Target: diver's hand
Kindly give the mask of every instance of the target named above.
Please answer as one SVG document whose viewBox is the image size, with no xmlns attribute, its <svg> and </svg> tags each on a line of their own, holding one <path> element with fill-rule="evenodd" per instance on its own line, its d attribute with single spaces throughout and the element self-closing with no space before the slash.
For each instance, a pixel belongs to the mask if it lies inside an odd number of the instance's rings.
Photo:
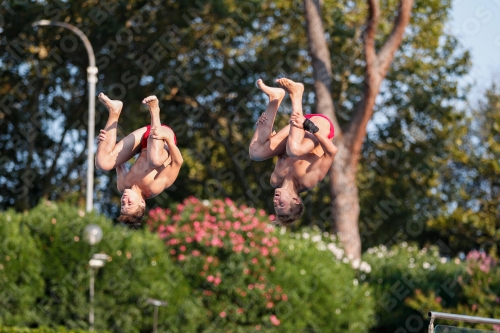
<svg viewBox="0 0 500 333">
<path fill-rule="evenodd" d="M 97 144 L 99 144 L 101 142 L 106 140 L 106 133 L 108 133 L 104 130 L 102 129 L 101 128 L 100 133 L 98 137 Z"/>
<path fill-rule="evenodd" d="M 151 130 L 150 135 L 153 139 L 162 140 L 167 140 L 168 138 L 169 133 L 167 127 L 163 126 L 151 126 Z"/>
<path fill-rule="evenodd" d="M 306 118 L 302 115 L 298 113 L 293 113 L 290 118 L 290 124 L 298 128 L 303 129 L 303 124 Z"/>
</svg>

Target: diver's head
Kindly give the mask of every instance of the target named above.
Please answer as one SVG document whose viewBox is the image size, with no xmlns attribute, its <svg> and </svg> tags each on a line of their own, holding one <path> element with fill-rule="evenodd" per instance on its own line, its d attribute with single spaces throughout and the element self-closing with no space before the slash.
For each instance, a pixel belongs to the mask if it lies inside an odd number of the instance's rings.
<svg viewBox="0 0 500 333">
<path fill-rule="evenodd" d="M 276 213 L 276 219 L 275 224 L 283 226 L 288 226 L 292 224 L 301 216 L 304 210 L 304 206 L 301 199 L 299 194 L 287 189 L 281 188 L 276 188 L 274 196 L 273 201 Z"/>
<path fill-rule="evenodd" d="M 126 189 L 123 194 L 121 200 L 121 213 L 119 217 L 118 216 L 118 221 L 127 226 L 133 229 L 139 229 L 141 226 L 141 222 L 143 217 L 145 213 L 145 201 L 140 192 L 132 189 Z"/>
</svg>

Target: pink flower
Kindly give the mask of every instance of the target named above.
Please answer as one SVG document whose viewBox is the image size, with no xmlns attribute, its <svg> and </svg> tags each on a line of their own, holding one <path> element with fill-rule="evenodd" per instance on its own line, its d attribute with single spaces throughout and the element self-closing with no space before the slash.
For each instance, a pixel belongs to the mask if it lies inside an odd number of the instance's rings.
<svg viewBox="0 0 500 333">
<path fill-rule="evenodd" d="M 254 286 L 253 284 L 249 284 L 248 287 L 249 290 L 253 290 Z"/>
<path fill-rule="evenodd" d="M 261 326 L 260 325 L 256 325 L 255 329 L 258 330 L 262 329 L 261 328 Z"/>
<path fill-rule="evenodd" d="M 209 275 L 207 278 L 208 283 L 209 282 L 213 282 L 214 280 L 214 276 L 213 275 Z"/>
<path fill-rule="evenodd" d="M 286 302 L 288 300 L 288 296 L 285 294 L 282 295 L 282 300 Z"/>
<path fill-rule="evenodd" d="M 477 304 L 473 304 L 471 308 L 472 308 L 473 311 L 476 311 L 478 307 Z"/>
<path fill-rule="evenodd" d="M 221 311 L 219 315 L 221 316 L 219 317 L 225 318 L 226 317 L 226 313 L 223 311 L 222 312 Z"/>
<path fill-rule="evenodd" d="M 442 299 L 441 297 L 436 297 L 436 301 L 439 303 L 441 303 Z"/>
<path fill-rule="evenodd" d="M 181 261 L 183 261 L 185 259 L 185 255 L 181 254 L 178 256 L 178 260 Z"/>
<path fill-rule="evenodd" d="M 271 315 L 270 318 L 271 323 L 276 326 L 280 325 L 280 321 L 279 320 L 275 315 Z"/>
<path fill-rule="evenodd" d="M 201 252 L 197 250 L 193 250 L 192 253 L 193 256 L 196 257 L 200 256 Z"/>
<path fill-rule="evenodd" d="M 493 328 L 495 332 L 500 332 L 500 325 L 493 325 Z"/>
<path fill-rule="evenodd" d="M 237 310 L 237 314 L 238 313 L 240 314 L 244 312 L 244 309 L 242 308 L 238 308 Z"/>
<path fill-rule="evenodd" d="M 210 263 L 213 261 L 213 257 L 212 256 L 208 256 L 210 257 L 207 257 L 207 262 Z"/>
<path fill-rule="evenodd" d="M 184 252 L 186 251 L 186 246 L 182 245 L 181 244 L 180 249 L 183 253 Z"/>
<path fill-rule="evenodd" d="M 258 262 L 257 258 L 252 258 L 251 261 L 253 264 L 257 264 Z"/>
<path fill-rule="evenodd" d="M 274 303 L 272 302 L 268 302 L 267 304 L 267 308 L 272 308 L 274 305 Z"/>
<path fill-rule="evenodd" d="M 220 284 L 221 282 L 221 278 L 220 277 L 216 277 L 214 280 L 214 283 L 216 286 Z"/>
</svg>

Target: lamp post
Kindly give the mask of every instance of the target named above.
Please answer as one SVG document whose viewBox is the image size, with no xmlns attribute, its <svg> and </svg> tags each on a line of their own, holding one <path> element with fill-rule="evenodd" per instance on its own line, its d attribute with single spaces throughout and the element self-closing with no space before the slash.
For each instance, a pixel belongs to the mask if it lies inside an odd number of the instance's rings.
<svg viewBox="0 0 500 333">
<path fill-rule="evenodd" d="M 157 331 L 158 312 L 158 307 L 161 306 L 166 306 L 167 304 L 167 302 L 149 298 L 151 299 L 147 299 L 146 302 L 155 306 L 154 311 L 154 320 L 153 333 L 156 333 Z"/>
<path fill-rule="evenodd" d="M 95 125 L 95 89 L 97 81 L 97 75 L 98 69 L 95 65 L 95 56 L 90 42 L 85 34 L 78 28 L 70 24 L 63 22 L 44 20 L 40 20 L 32 24 L 33 27 L 38 26 L 57 26 L 69 29 L 70 30 L 80 37 L 84 44 L 89 58 L 89 67 L 87 67 L 89 90 L 89 97 L 88 110 L 89 114 L 88 127 L 88 151 L 87 182 L 86 205 L 86 211 L 89 212 L 93 210 L 94 166 L 93 155 L 94 147 Z"/>
<path fill-rule="evenodd" d="M 93 255 L 89 262 L 91 270 L 89 285 L 89 330 L 94 332 L 94 292 L 95 274 L 98 269 L 104 266 L 105 263 L 108 258 L 107 254 L 98 253 Z M 84 230 L 85 238 L 90 245 L 92 246 L 98 243 L 102 238 L 103 234 L 102 229 L 98 226 L 93 224 L 89 224 Z"/>
</svg>

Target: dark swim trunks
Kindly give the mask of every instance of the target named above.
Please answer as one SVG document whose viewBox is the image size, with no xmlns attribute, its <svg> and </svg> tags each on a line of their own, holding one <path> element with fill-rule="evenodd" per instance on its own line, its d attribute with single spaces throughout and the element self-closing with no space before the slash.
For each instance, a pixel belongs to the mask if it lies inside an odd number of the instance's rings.
<svg viewBox="0 0 500 333">
<path fill-rule="evenodd" d="M 147 125 L 146 127 L 147 129 L 142 138 L 141 144 L 141 148 L 144 149 L 148 148 L 147 147 L 147 141 L 150 134 L 151 129 L 151 125 Z M 174 142 L 177 146 L 177 142 L 175 132 L 174 135 Z M 169 126 L 162 124 L 162 126 L 172 129 Z"/>
<path fill-rule="evenodd" d="M 322 114 L 307 114 L 309 115 L 304 115 L 305 118 L 309 119 L 316 116 L 322 117 L 329 121 L 330 125 L 330 132 L 328 136 L 328 139 L 332 139 L 334 136 L 334 126 L 331 120 L 326 116 Z"/>
</svg>

